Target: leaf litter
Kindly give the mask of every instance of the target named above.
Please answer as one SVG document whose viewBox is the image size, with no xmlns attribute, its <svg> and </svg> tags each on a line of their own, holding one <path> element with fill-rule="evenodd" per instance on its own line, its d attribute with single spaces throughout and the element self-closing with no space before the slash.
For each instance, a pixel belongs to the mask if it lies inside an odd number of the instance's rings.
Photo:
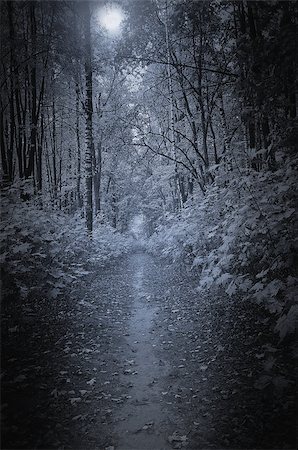
<svg viewBox="0 0 298 450">
<path fill-rule="evenodd" d="M 45 443 L 50 448 L 58 443 L 60 447 L 69 446 L 75 435 L 87 449 L 98 448 L 117 449 L 117 441 L 113 434 L 113 418 L 116 410 L 131 399 L 127 393 L 130 384 L 119 384 L 119 374 L 125 373 L 128 378 L 138 377 L 134 359 L 122 360 L 123 339 L 131 312 L 131 294 L 126 281 L 128 275 L 125 260 L 107 269 L 86 265 L 86 270 L 81 267 L 81 273 L 85 272 L 78 282 L 72 281 L 71 289 L 64 290 L 64 299 L 58 300 L 60 294 L 51 302 L 40 299 L 38 305 L 31 299 L 27 306 L 37 315 L 34 323 L 10 323 L 9 341 L 5 343 L 7 354 L 7 371 L 4 375 L 4 384 L 8 391 L 7 414 L 16 414 L 18 402 L 22 399 L 27 401 L 27 414 L 14 420 L 18 427 L 27 431 L 27 445 Z M 168 434 L 168 443 L 174 448 L 182 448 L 197 442 L 209 449 L 215 445 L 251 447 L 260 426 L 270 416 L 273 406 L 280 421 L 271 440 L 278 442 L 280 430 L 284 427 L 284 436 L 289 429 L 276 397 L 292 388 L 292 380 L 278 373 L 283 358 L 276 342 L 264 340 L 264 327 L 271 325 L 258 308 L 248 310 L 244 304 L 232 305 L 222 300 L 217 291 L 199 298 L 190 287 L 190 279 L 182 274 L 183 283 L 177 283 L 180 269 L 170 264 L 155 261 L 154 265 L 148 267 L 147 280 L 151 286 L 151 302 L 155 301 L 159 308 L 154 327 L 159 330 L 160 342 L 155 349 L 158 359 L 169 365 L 170 371 L 161 392 L 161 397 L 166 412 L 171 410 L 178 429 Z M 31 425 L 32 419 L 39 416 L 49 403 L 48 416 L 38 435 Z M 154 432 L 155 422 L 147 422 L 138 430 L 144 434 Z M 17 449 L 24 440 L 24 434 L 18 434 L 19 442 L 15 437 L 15 429 L 9 431 Z M 24 392 L 18 390 L 17 384 L 24 386 L 29 381 L 28 402 Z M 27 370 L 29 366 L 38 368 L 38 378 L 33 369 Z M 268 398 L 272 399 L 267 407 L 265 402 Z M 22 343 L 26 335 L 26 348 Z M 267 356 L 274 353 L 274 359 Z"/>
</svg>

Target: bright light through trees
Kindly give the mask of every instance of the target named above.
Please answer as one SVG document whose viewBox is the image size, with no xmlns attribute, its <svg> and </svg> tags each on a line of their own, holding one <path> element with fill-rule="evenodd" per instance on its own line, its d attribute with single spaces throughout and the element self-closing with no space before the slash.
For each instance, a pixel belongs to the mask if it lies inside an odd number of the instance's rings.
<svg viewBox="0 0 298 450">
<path fill-rule="evenodd" d="M 110 32 L 115 33 L 119 31 L 120 29 L 121 24 L 124 18 L 124 15 L 122 9 L 117 5 L 111 4 L 107 4 L 99 10 L 98 14 L 99 24 L 105 29 Z"/>
</svg>

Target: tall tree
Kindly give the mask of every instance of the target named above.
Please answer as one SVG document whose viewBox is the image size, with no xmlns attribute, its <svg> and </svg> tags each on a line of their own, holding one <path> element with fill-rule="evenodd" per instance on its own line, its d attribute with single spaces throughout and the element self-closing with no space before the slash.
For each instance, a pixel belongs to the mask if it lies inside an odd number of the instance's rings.
<svg viewBox="0 0 298 450">
<path fill-rule="evenodd" d="M 85 109 L 86 131 L 86 141 L 85 164 L 86 192 L 86 224 L 88 232 L 92 232 L 93 226 L 93 195 L 92 191 L 93 187 L 93 155 L 94 151 L 93 132 L 93 101 L 92 94 L 93 96 L 92 79 L 92 61 L 91 38 L 91 14 L 89 1 L 84 6 L 84 24 L 85 46 L 85 78 L 86 94 Z"/>
</svg>

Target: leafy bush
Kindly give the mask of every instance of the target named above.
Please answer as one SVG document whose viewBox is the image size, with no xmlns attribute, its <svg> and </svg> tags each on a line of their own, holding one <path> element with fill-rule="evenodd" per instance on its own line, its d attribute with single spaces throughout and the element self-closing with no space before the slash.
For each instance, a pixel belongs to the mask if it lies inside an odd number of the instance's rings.
<svg viewBox="0 0 298 450">
<path fill-rule="evenodd" d="M 297 316 L 297 305 L 294 305 L 297 288 L 297 239 L 294 234 L 297 227 L 297 214 L 295 208 L 297 201 L 296 181 L 297 177 L 297 158 L 286 158 L 281 152 L 279 156 L 280 168 L 274 172 L 239 172 L 238 168 L 226 175 L 218 174 L 216 180 L 199 204 L 187 205 L 178 218 L 173 216 L 168 216 L 166 222 L 159 226 L 150 240 L 149 249 L 155 253 L 161 248 L 161 254 L 176 259 L 188 254 L 192 259 L 193 267 L 200 270 L 199 289 L 207 289 L 216 286 L 223 288 L 228 295 L 240 294 L 244 299 L 251 300 L 263 305 L 272 313 L 277 314 L 276 330 L 282 340 L 294 330 L 294 315 Z"/>
<path fill-rule="evenodd" d="M 1 235 L 2 257 L 1 255 L 2 276 L 5 283 L 5 296 L 10 295 L 13 288 L 23 299 L 33 295 L 38 295 L 55 299 L 62 294 L 65 286 L 83 276 L 87 273 L 83 267 L 87 262 L 103 264 L 108 260 L 128 252 L 132 247 L 134 242 L 133 238 L 118 232 L 109 226 L 99 224 L 95 227 L 92 239 L 87 235 L 83 218 L 78 214 L 70 216 L 59 211 L 41 210 L 35 202 L 23 202 L 17 198 L 15 191 L 10 188 L 2 198 L 2 212 Z"/>
</svg>

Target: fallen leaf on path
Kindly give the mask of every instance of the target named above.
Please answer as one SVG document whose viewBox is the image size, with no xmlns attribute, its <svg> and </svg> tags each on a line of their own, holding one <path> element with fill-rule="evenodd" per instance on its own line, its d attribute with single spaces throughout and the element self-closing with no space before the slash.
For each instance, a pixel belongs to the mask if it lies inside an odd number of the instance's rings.
<svg viewBox="0 0 298 450">
<path fill-rule="evenodd" d="M 83 417 L 81 414 L 80 415 L 74 416 L 72 419 L 72 421 L 76 421 L 82 419 Z"/>
<path fill-rule="evenodd" d="M 73 406 L 75 404 L 81 402 L 82 398 L 81 400 L 81 397 L 78 397 L 74 398 L 70 398 L 70 401 Z"/>
<path fill-rule="evenodd" d="M 27 376 L 25 375 L 20 375 L 16 377 L 15 377 L 13 381 L 15 383 L 17 383 L 25 381 L 27 378 Z"/>
<path fill-rule="evenodd" d="M 19 327 L 18 325 L 15 326 L 8 329 L 8 330 L 10 333 L 14 333 L 18 331 Z"/>
<path fill-rule="evenodd" d="M 149 422 L 145 424 L 142 428 L 143 430 L 147 430 L 153 427 L 154 423 L 153 421 L 151 422 Z"/>
<path fill-rule="evenodd" d="M 187 438 L 186 435 L 179 435 L 177 431 L 176 431 L 170 436 L 168 436 L 168 441 L 176 448 L 178 448 L 182 446 L 186 445 Z"/>
</svg>

